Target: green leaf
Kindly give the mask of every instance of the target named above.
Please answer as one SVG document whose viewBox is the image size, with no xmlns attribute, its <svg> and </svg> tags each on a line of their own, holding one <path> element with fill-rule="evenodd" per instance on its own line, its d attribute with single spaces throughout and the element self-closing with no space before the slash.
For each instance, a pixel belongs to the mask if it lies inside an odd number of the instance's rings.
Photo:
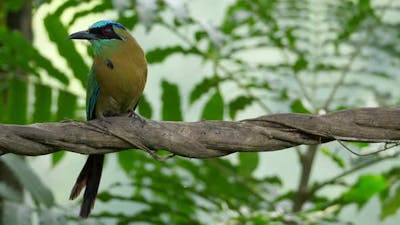
<svg viewBox="0 0 400 225">
<path fill-rule="evenodd" d="M 52 77 L 56 79 L 62 83 L 66 85 L 70 84 L 69 83 L 69 79 L 65 74 L 55 67 L 54 66 L 50 60 L 44 57 L 38 52 L 37 53 L 35 48 L 35 51 L 32 57 L 33 60 L 35 60 L 36 66 L 41 68 L 48 72 L 47 73 L 47 74 Z"/>
<path fill-rule="evenodd" d="M 295 29 L 294 27 L 290 27 L 285 30 L 285 35 L 288 42 L 288 47 L 291 49 L 295 49 L 296 45 L 296 40 L 297 42 L 296 36 L 294 34 Z"/>
<path fill-rule="evenodd" d="M 381 220 L 385 220 L 384 219 L 397 213 L 397 212 L 400 207 L 400 187 L 398 186 L 393 196 L 390 196 L 390 198 L 386 198 L 384 202 L 381 205 L 381 214 L 380 216 Z"/>
<path fill-rule="evenodd" d="M 20 32 L 12 32 L 0 27 L 0 43 L 2 46 L 2 51 L 0 51 L 0 66 L 5 64 L 7 68 L 14 73 L 16 71 L 23 71 L 31 75 L 35 75 L 39 77 L 39 69 L 43 69 L 51 76 L 64 84 L 68 84 L 69 81 L 65 74 L 53 66 L 52 62 L 48 59 L 40 54 L 40 52 L 33 46 L 31 42 L 27 40 L 22 36 Z"/>
<path fill-rule="evenodd" d="M 51 191 L 42 183 L 40 179 L 33 171 L 28 165 L 21 157 L 14 155 L 5 155 L 0 158 L 7 166 L 11 170 L 18 180 L 30 193 L 35 202 L 43 204 L 48 207 L 54 206 L 54 199 Z"/>
<path fill-rule="evenodd" d="M 239 153 L 239 163 L 238 170 L 240 175 L 243 176 L 247 177 L 251 177 L 254 171 L 258 166 L 259 161 L 259 157 L 258 153 L 254 152 L 241 152 L 243 153 Z"/>
<path fill-rule="evenodd" d="M 287 101 L 289 99 L 288 92 L 287 88 L 283 88 L 280 92 L 279 97 L 276 99 L 283 101 Z"/>
<path fill-rule="evenodd" d="M 140 100 L 138 107 L 138 110 L 139 114 L 146 118 L 152 118 L 153 113 L 152 108 L 150 104 L 147 100 L 147 98 L 143 95 Z"/>
<path fill-rule="evenodd" d="M 195 34 L 195 38 L 197 42 L 201 41 L 203 38 L 207 37 L 207 33 L 204 31 L 197 31 Z"/>
<path fill-rule="evenodd" d="M 346 165 L 343 159 L 344 158 L 339 157 L 337 154 L 333 154 L 327 147 L 322 147 L 321 152 L 332 160 L 341 168 L 345 168 Z"/>
<path fill-rule="evenodd" d="M 252 214 L 246 215 L 242 215 L 237 218 L 237 220 L 240 222 L 237 224 L 242 224 L 257 225 L 261 225 L 278 224 L 282 224 L 280 223 L 275 223 L 271 222 L 267 216 L 268 215 L 266 215 L 262 213 L 258 213 L 254 215 Z"/>
<path fill-rule="evenodd" d="M 293 70 L 296 74 L 297 73 L 301 71 L 306 69 L 308 65 L 308 61 L 305 59 L 303 55 L 301 55 L 296 61 L 294 65 L 293 66 Z"/>
<path fill-rule="evenodd" d="M 358 0 L 358 4 L 359 10 L 361 13 L 366 13 L 371 11 L 372 10 L 370 2 L 370 0 Z"/>
<path fill-rule="evenodd" d="M 2 181 L 0 183 L 0 196 L 1 196 L 3 200 L 7 200 L 15 202 L 22 202 L 22 193 L 18 193 L 13 187 L 11 187 L 6 183 Z"/>
<path fill-rule="evenodd" d="M 203 110 L 201 117 L 202 120 L 223 120 L 224 114 L 224 102 L 219 90 L 216 90 L 215 93 L 214 93 L 206 104 Z"/>
<path fill-rule="evenodd" d="M 341 199 L 346 203 L 355 203 L 360 207 L 362 207 L 369 199 L 375 195 L 380 193 L 387 188 L 387 181 L 383 176 L 379 175 L 364 175 L 359 178 L 359 180 L 345 193 L 344 193 Z"/>
<path fill-rule="evenodd" d="M 0 113 L 0 122 L 3 123 L 7 121 L 4 121 L 6 115 L 5 114 L 7 108 L 6 105 L 6 96 L 7 96 L 6 92 L 8 84 L 4 82 L 5 83 L 1 83 L 0 81 L 0 112 L 4 112 L 2 113 Z"/>
<path fill-rule="evenodd" d="M 360 0 L 355 4 L 352 2 L 347 4 L 347 8 L 352 11 L 352 12 L 350 16 L 351 17 L 345 18 L 343 25 L 342 23 L 342 32 L 338 34 L 338 41 L 342 41 L 349 38 L 355 32 L 362 27 L 363 21 L 369 18 L 373 18 L 375 14 L 372 8 L 371 7 L 370 0 Z"/>
<path fill-rule="evenodd" d="M 198 52 L 195 48 L 185 49 L 181 46 L 172 46 L 174 47 L 158 48 L 147 52 L 146 56 L 147 62 L 151 64 L 160 63 L 164 61 L 165 59 L 174 54 L 180 53 L 184 55 L 191 54 L 197 54 Z"/>
<path fill-rule="evenodd" d="M 89 14 L 96 14 L 103 13 L 108 10 L 112 10 L 114 9 L 112 3 L 112 1 L 104 0 L 102 0 L 100 4 L 95 5 L 94 7 L 90 8 L 89 9 L 85 8 L 80 11 L 78 11 L 74 13 L 72 19 L 67 23 L 70 25 L 71 25 L 77 21 L 77 20 L 87 16 Z M 74 4 L 78 4 L 81 2 L 77 2 Z M 123 23 L 122 23 L 125 27 L 127 25 Z M 78 8 L 80 7 L 75 7 L 75 9 Z"/>
<path fill-rule="evenodd" d="M 178 86 L 175 84 L 170 83 L 165 80 L 163 80 L 161 85 L 162 87 L 162 98 L 161 96 L 162 104 L 162 118 L 163 120 L 176 121 L 182 121 L 181 103 L 179 91 Z"/>
<path fill-rule="evenodd" d="M 8 0 L 3 3 L 2 7 L 5 7 L 4 11 L 6 9 L 7 9 L 11 11 L 11 12 L 15 12 L 21 9 L 25 2 L 24 0 L 18 0 L 12 1 L 14 0 Z"/>
<path fill-rule="evenodd" d="M 45 17 L 44 22 L 45 27 L 48 33 L 49 38 L 52 42 L 57 43 L 56 46 L 60 55 L 64 58 L 68 65 L 72 70 L 74 75 L 81 83 L 85 88 L 87 84 L 86 80 L 89 73 L 89 67 L 85 63 L 81 55 L 77 52 L 75 47 L 73 41 L 68 39 L 67 38 L 69 34 L 67 30 L 60 20 L 60 17 L 52 14 L 50 14 Z"/>
<path fill-rule="evenodd" d="M 363 149 L 361 148 L 365 148 L 371 145 L 369 143 L 359 142 L 347 142 L 350 144 L 357 146 L 357 147 Z"/>
<path fill-rule="evenodd" d="M 16 203 L 15 202 L 3 201 L 2 204 L 3 211 L 2 213 L 1 224 L 8 225 L 30 225 L 32 224 L 31 217 L 31 213 L 32 211 L 28 206 Z"/>
<path fill-rule="evenodd" d="M 62 216 L 58 213 L 53 210 L 47 209 L 45 210 L 43 210 L 39 211 L 39 217 L 38 215 L 39 223 L 41 225 L 56 225 L 54 224 L 61 225 L 65 225 L 67 224 L 67 220 Z"/>
<path fill-rule="evenodd" d="M 231 118 L 234 119 L 235 119 L 237 112 L 244 109 L 248 106 L 252 104 L 255 99 L 253 97 L 245 96 L 240 96 L 238 97 L 229 103 L 229 113 Z"/>
<path fill-rule="evenodd" d="M 5 119 L 7 123 L 20 124 L 26 124 L 27 120 L 27 83 L 21 80 L 13 79 L 9 79 L 9 85 L 7 89 L 7 102 L 5 116 L 6 114 L 6 119 Z"/>
<path fill-rule="evenodd" d="M 290 106 L 292 112 L 296 113 L 300 113 L 311 114 L 311 112 L 305 108 L 301 100 L 300 99 L 296 99 L 295 102 L 294 100 Z"/>
<path fill-rule="evenodd" d="M 52 165 L 53 167 L 58 164 L 65 155 L 65 151 L 59 151 L 52 154 Z"/>
<path fill-rule="evenodd" d="M 41 85 L 36 83 L 35 88 L 35 101 L 33 111 L 33 122 L 49 122 L 52 120 L 51 115 L 51 103 L 52 93 L 50 87 Z"/>
<path fill-rule="evenodd" d="M 132 12 L 135 14 L 128 16 L 122 13 L 123 14 L 119 14 L 117 21 L 118 22 L 122 24 L 128 29 L 133 30 L 137 23 L 138 23 L 139 19 L 137 12 Z"/>
<path fill-rule="evenodd" d="M 131 150 L 127 150 L 125 151 L 121 151 L 117 153 L 118 162 L 122 169 L 128 174 L 130 174 L 130 173 L 134 168 L 135 152 L 134 152 Z"/>
<path fill-rule="evenodd" d="M 57 121 L 62 120 L 69 118 L 75 118 L 75 113 L 77 109 L 77 97 L 69 92 L 61 91 L 59 93 L 57 105 L 57 110 L 56 119 Z"/>
<path fill-rule="evenodd" d="M 54 16 L 58 18 L 60 18 L 63 13 L 67 10 L 72 7 L 77 7 L 77 5 L 81 2 L 67 1 L 62 4 L 58 6 L 54 12 Z"/>
<path fill-rule="evenodd" d="M 190 104 L 192 104 L 202 96 L 207 93 L 208 93 L 211 88 L 216 87 L 221 80 L 218 76 L 214 76 L 212 77 L 203 79 L 200 83 L 196 84 L 192 91 L 190 95 Z"/>
</svg>

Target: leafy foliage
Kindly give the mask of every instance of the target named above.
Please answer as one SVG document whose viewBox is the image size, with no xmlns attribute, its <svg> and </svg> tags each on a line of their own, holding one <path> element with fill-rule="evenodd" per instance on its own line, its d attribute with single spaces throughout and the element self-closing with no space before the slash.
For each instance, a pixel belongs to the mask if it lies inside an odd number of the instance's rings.
<svg viewBox="0 0 400 225">
<path fill-rule="evenodd" d="M 306 108 L 303 104 L 300 99 L 296 99 L 290 106 L 290 107 L 292 111 L 292 112 L 297 113 L 310 113 L 310 111 L 306 109 Z"/>
<path fill-rule="evenodd" d="M 146 57 L 148 63 L 154 64 L 163 62 L 165 59 L 173 55 L 174 54 L 178 53 L 186 55 L 187 54 L 196 54 L 197 52 L 198 51 L 194 48 L 190 49 L 185 49 L 180 46 L 173 46 L 175 47 L 159 48 L 155 49 L 151 51 L 147 52 Z"/>
<path fill-rule="evenodd" d="M 142 97 L 139 103 L 138 108 L 138 112 L 143 116 L 146 118 L 152 118 L 153 112 L 153 111 L 150 104 L 147 99 L 146 96 L 142 96 Z"/>
<path fill-rule="evenodd" d="M 176 84 L 172 84 L 164 80 L 161 85 L 162 87 L 162 105 L 163 103 L 162 110 L 162 119 L 164 120 L 177 121 L 181 121 L 182 119 L 182 113 L 180 107 L 181 107 L 179 89 L 178 91 L 178 87 Z"/>
<path fill-rule="evenodd" d="M 51 192 L 40 180 L 30 167 L 25 163 L 23 159 L 17 156 L 8 156 L 4 156 L 0 159 L 9 169 L 15 176 L 18 182 L 20 182 L 29 192 L 32 197 L 36 207 L 30 207 L 27 205 L 21 203 L 20 194 L 15 190 L 5 184 L 6 183 L 1 182 L 0 195 L 3 199 L 3 205 L 2 209 L 3 217 L 1 218 L 2 224 L 32 224 L 32 219 L 31 214 L 33 211 L 44 207 L 47 211 L 50 207 L 54 207 L 54 198 Z M 44 218 L 40 217 L 38 221 L 42 222 Z"/>
<path fill-rule="evenodd" d="M 388 17 L 389 13 L 399 13 L 399 8 L 392 1 L 381 5 L 371 0 L 316 1 L 311 0 L 263 1 L 235 0 L 229 5 L 220 23 L 204 23 L 192 16 L 185 2 L 164 0 L 144 1 L 102 1 L 89 4 L 85 1 L 63 1 L 53 12 L 48 12 L 41 23 L 46 29 L 45 35 L 56 47 L 59 59 L 65 61 L 70 70 L 59 69 L 54 59 L 43 54 L 44 47 L 34 45 L 18 32 L 0 26 L 0 122 L 23 124 L 33 122 L 57 121 L 83 116 L 83 94 L 71 89 L 72 82 L 85 88 L 89 66 L 72 41 L 65 40 L 71 27 L 93 13 L 101 15 L 113 11 L 115 19 L 131 30 L 144 26 L 148 32 L 160 27 L 180 41 L 145 50 L 149 65 L 162 64 L 178 55 L 198 57 L 205 69 L 201 80 L 189 89 L 188 105 L 180 86 L 163 77 L 160 82 L 161 98 L 160 112 L 156 111 L 154 99 L 143 96 L 137 110 L 143 117 L 152 118 L 159 113 L 163 120 L 184 120 L 186 111 L 193 108 L 200 113 L 200 119 L 235 119 L 245 110 L 260 108 L 265 114 L 282 112 L 317 113 L 368 105 L 372 101 L 375 105 L 392 106 L 399 103 L 397 90 L 400 52 L 398 30 L 399 22 Z M 254 176 L 263 159 L 256 153 L 242 153 L 227 159 L 191 160 L 178 158 L 158 163 L 138 151 L 122 151 L 117 154 L 118 164 L 129 180 L 113 184 L 99 195 L 99 200 L 106 206 L 104 211 L 95 211 L 94 220 L 99 223 L 111 221 L 121 225 L 139 222 L 158 224 L 334 224 L 346 222 L 337 216 L 349 203 L 362 207 L 377 195 L 381 202 L 381 220 L 396 214 L 400 206 L 399 170 L 396 166 L 381 174 L 362 174 L 352 183 L 344 178 L 380 162 L 398 158 L 399 152 L 378 154 L 373 158 L 364 158 L 357 160 L 341 155 L 330 147 L 323 147 L 322 155 L 339 168 L 339 174 L 319 182 L 311 181 L 306 188 L 307 209 L 292 210 L 297 190 L 284 190 L 285 181 L 276 176 Z M 34 200 L 33 205 L 25 204 L 11 188 L 0 182 L 0 196 L 7 197 L 6 212 L 2 219 L 18 224 L 31 224 L 31 213 L 38 215 L 41 224 L 76 222 L 62 209 L 60 220 L 51 192 L 17 159 L 2 158 L 15 173 Z M 7 13 L 17 11 L 25 1 L 7 1 L 0 10 L 0 21 Z M 343 190 L 334 198 L 320 194 L 321 189 L 338 186 Z M 61 151 L 52 155 L 52 165 L 56 166 L 65 157 L 66 153 Z M 363 151 L 375 146 L 357 144 L 350 147 Z M 305 165 L 305 153 L 298 151 L 301 166 Z M 118 203 L 130 206 L 120 211 L 113 206 Z M 377 83 L 387 84 L 385 88 L 379 88 Z"/>
<path fill-rule="evenodd" d="M 27 167 L 21 159 L 16 156 L 11 156 L 4 160 L 3 160 L 10 169 L 16 176 L 21 183 L 26 187 L 27 187 L 35 201 L 43 204 L 48 207 L 52 206 L 54 204 L 54 200 L 52 195 L 48 188 L 43 185 L 32 171 L 31 168 Z"/>
<path fill-rule="evenodd" d="M 123 195 L 117 194 L 111 189 L 101 193 L 99 197 L 102 201 L 107 202 L 114 200 L 125 202 L 139 202 L 144 205 L 144 209 L 127 216 L 122 215 L 117 212 L 103 212 L 97 215 L 102 218 L 119 218 L 122 224 L 127 224 L 131 222 L 143 221 L 166 224 L 203 224 L 202 218 L 198 218 L 198 213 L 206 214 L 216 218 L 223 217 L 223 210 L 239 210 L 243 207 L 249 207 L 250 211 L 258 211 L 260 207 L 268 204 L 260 193 L 260 188 L 267 192 L 271 191 L 266 188 L 279 187 L 280 183 L 272 179 L 257 180 L 246 173 L 239 175 L 237 167 L 225 160 L 217 159 L 188 161 L 184 159 L 174 159 L 162 163 L 156 162 L 139 152 L 128 151 L 119 153 L 119 161 L 121 166 L 130 178 L 131 182 L 116 183 L 112 187 L 117 189 L 123 187 L 131 189 Z M 254 160 L 247 159 L 246 162 L 254 162 Z"/>
<path fill-rule="evenodd" d="M 359 178 L 359 179 L 352 188 L 345 193 L 344 193 L 343 197 L 343 201 L 347 203 L 349 202 L 354 203 L 354 202 L 358 204 L 360 206 L 364 205 L 372 196 L 382 191 L 386 188 L 387 184 L 384 178 L 384 177 L 377 175 L 365 175 Z"/>
<path fill-rule="evenodd" d="M 190 95 L 190 103 L 192 104 L 201 97 L 205 94 L 208 93 L 209 90 L 214 87 L 215 88 L 218 84 L 220 80 L 221 79 L 217 76 L 215 76 L 211 78 L 205 78 L 199 83 L 194 87 Z"/>
<path fill-rule="evenodd" d="M 210 98 L 206 104 L 203 110 L 201 117 L 201 119 L 206 120 L 222 120 L 224 116 L 224 103 L 223 99 L 219 90 L 216 90 L 215 92 Z"/>
<path fill-rule="evenodd" d="M 45 27 L 48 31 L 50 40 L 57 43 L 58 51 L 61 56 L 65 58 L 65 59 L 68 64 L 69 68 L 71 68 L 75 77 L 80 81 L 83 86 L 86 86 L 86 77 L 89 72 L 89 67 L 85 63 L 83 59 L 76 50 L 72 42 L 65 41 L 65 39 L 69 34 L 67 30 L 60 20 L 60 17 L 56 14 L 49 14 L 44 20 Z"/>
<path fill-rule="evenodd" d="M 253 97 L 243 96 L 239 96 L 239 97 L 235 99 L 229 103 L 229 113 L 231 118 L 234 119 L 235 119 L 237 112 L 244 109 L 253 103 L 254 99 Z"/>
</svg>

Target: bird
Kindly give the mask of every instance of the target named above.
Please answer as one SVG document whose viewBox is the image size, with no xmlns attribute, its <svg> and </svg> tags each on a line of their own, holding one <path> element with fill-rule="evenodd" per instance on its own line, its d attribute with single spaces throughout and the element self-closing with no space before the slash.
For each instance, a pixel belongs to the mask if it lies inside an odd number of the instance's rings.
<svg viewBox="0 0 400 225">
<path fill-rule="evenodd" d="M 101 20 L 90 26 L 89 29 L 70 34 L 68 39 L 84 39 L 90 42 L 94 52 L 94 60 L 88 78 L 86 96 L 86 116 L 87 120 L 100 119 L 100 120 L 113 116 L 129 116 L 136 115 L 134 111 L 141 97 L 146 83 L 147 75 L 147 64 L 144 51 L 137 41 L 123 25 L 117 22 L 109 20 Z M 72 189 L 70 196 L 70 200 L 76 199 L 84 187 L 86 186 L 80 210 L 80 217 L 87 218 L 94 206 L 101 178 L 104 159 L 104 154 L 91 154 L 88 157 Z"/>
</svg>

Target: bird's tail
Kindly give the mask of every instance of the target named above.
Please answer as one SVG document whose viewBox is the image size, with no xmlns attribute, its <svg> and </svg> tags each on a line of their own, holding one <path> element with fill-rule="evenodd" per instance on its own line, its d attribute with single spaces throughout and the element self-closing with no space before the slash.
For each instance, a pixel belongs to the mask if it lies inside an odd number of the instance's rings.
<svg viewBox="0 0 400 225">
<path fill-rule="evenodd" d="M 80 212 L 80 216 L 84 218 L 88 217 L 92 208 L 93 208 L 97 193 L 101 177 L 103 164 L 104 160 L 104 155 L 89 155 L 89 156 L 77 179 L 73 188 L 70 195 L 70 200 L 75 199 L 80 193 L 85 186 L 86 186 Z"/>
</svg>

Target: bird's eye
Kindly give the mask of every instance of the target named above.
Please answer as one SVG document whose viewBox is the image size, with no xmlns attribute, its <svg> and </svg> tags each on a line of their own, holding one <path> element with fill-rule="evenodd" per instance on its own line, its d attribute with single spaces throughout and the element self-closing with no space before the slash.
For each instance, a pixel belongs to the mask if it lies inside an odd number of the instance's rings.
<svg viewBox="0 0 400 225">
<path fill-rule="evenodd" d="M 112 37 L 114 36 L 114 32 L 112 28 L 113 27 L 108 26 L 102 29 L 102 35 L 106 37 Z"/>
</svg>

